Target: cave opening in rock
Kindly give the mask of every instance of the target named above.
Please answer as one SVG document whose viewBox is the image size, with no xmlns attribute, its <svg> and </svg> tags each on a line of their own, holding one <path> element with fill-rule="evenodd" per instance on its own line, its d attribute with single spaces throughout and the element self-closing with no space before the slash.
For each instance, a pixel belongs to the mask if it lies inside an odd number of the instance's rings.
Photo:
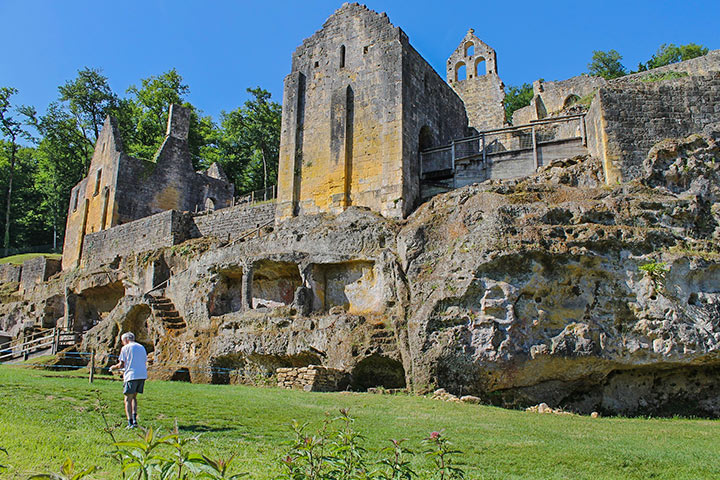
<svg viewBox="0 0 720 480">
<path fill-rule="evenodd" d="M 84 331 L 96 325 L 106 318 L 109 313 L 116 307 L 119 302 L 125 295 L 125 289 L 122 282 L 119 281 L 102 286 L 89 288 L 81 292 L 78 296 L 75 309 L 75 316 L 74 329 L 77 331 Z"/>
<path fill-rule="evenodd" d="M 149 319 L 151 315 L 151 311 L 149 306 L 145 304 L 140 304 L 135 306 L 129 311 L 123 324 L 123 331 L 119 333 L 132 332 L 135 336 L 136 342 L 144 346 L 147 352 L 150 353 L 154 351 L 154 339 L 148 324 Z"/>
<path fill-rule="evenodd" d="M 263 260 L 255 264 L 253 272 L 252 287 L 252 296 L 253 308 L 266 307 L 275 307 L 289 305 L 293 302 L 295 290 L 303 284 L 302 279 L 297 264 L 290 262 Z"/>
<path fill-rule="evenodd" d="M 211 316 L 218 316 L 234 312 L 238 312 L 242 310 L 242 278 L 243 272 L 241 268 L 220 272 L 218 281 L 215 285 L 208 299 L 208 311 Z"/>
<path fill-rule="evenodd" d="M 388 389 L 403 388 L 406 386 L 405 373 L 402 363 L 391 358 L 375 354 L 364 359 L 357 364 L 352 372 L 352 389 L 359 391 L 365 391 L 369 388 L 376 387 L 383 387 Z"/>
<path fill-rule="evenodd" d="M 191 382 L 191 378 L 189 369 L 184 367 L 179 369 L 174 372 L 170 379 L 172 381 L 187 382 Z"/>
</svg>

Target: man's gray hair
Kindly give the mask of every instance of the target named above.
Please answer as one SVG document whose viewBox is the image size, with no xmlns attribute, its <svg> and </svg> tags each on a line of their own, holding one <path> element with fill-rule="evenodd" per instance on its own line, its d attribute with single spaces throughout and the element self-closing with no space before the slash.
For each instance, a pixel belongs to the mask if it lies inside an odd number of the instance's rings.
<svg viewBox="0 0 720 480">
<path fill-rule="evenodd" d="M 135 335 L 131 332 L 127 332 L 123 334 L 122 333 L 121 340 L 130 342 L 134 342 L 135 340 Z"/>
</svg>

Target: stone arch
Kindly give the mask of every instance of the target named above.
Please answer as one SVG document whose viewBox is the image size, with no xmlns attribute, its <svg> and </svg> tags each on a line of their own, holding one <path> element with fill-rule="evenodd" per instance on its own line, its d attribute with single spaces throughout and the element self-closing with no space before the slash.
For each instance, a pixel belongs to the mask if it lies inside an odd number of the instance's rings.
<svg viewBox="0 0 720 480">
<path fill-rule="evenodd" d="M 352 372 L 352 389 L 359 391 L 365 391 L 369 388 L 376 387 L 393 388 L 404 388 L 406 385 L 404 368 L 401 362 L 379 354 L 374 354 L 360 361 L 355 367 Z"/>
<path fill-rule="evenodd" d="M 425 125 L 419 130 L 418 141 L 418 151 L 422 151 L 431 148 L 434 144 L 434 136 L 432 131 L 429 126 Z"/>
<path fill-rule="evenodd" d="M 215 211 L 216 201 L 213 197 L 207 197 L 205 201 L 205 203 L 204 207 L 206 211 Z"/>
<path fill-rule="evenodd" d="M 479 55 L 474 62 L 474 67 L 473 71 L 476 76 L 481 76 L 485 75 L 490 72 L 487 71 L 487 66 L 485 58 Z"/>
<path fill-rule="evenodd" d="M 575 94 L 571 94 L 566 97 L 566 98 L 563 103 L 563 109 L 565 109 L 573 105 L 578 102 L 581 98 L 577 95 Z"/>
<path fill-rule="evenodd" d="M 185 367 L 182 367 L 175 371 L 171 376 L 170 381 L 191 382 L 191 377 L 189 369 Z"/>
<path fill-rule="evenodd" d="M 455 81 L 462 81 L 466 79 L 467 77 L 467 73 L 466 64 L 464 61 L 460 61 L 456 63 L 455 68 Z"/>
<path fill-rule="evenodd" d="M 470 41 L 467 41 L 464 46 L 464 55 L 467 57 L 472 57 L 475 53 L 475 46 L 474 42 Z"/>
</svg>

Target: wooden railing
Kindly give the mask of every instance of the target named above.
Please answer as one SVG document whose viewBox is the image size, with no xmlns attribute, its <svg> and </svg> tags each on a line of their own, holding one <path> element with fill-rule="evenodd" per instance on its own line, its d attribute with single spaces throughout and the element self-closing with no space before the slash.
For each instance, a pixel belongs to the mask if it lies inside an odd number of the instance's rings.
<svg viewBox="0 0 720 480">
<path fill-rule="evenodd" d="M 502 137 L 509 135 L 514 135 L 518 137 L 519 148 L 527 151 L 533 158 L 536 168 L 539 166 L 538 157 L 538 144 L 543 140 L 538 138 L 538 127 L 543 126 L 565 124 L 577 122 L 577 136 L 585 147 L 587 141 L 586 137 L 585 114 L 577 114 L 534 121 L 529 124 L 501 128 L 483 131 L 469 137 L 454 140 L 451 144 L 427 149 L 420 152 L 420 177 L 437 172 L 454 172 L 457 161 L 475 160 L 487 162 L 488 156 L 506 150 L 502 145 Z M 562 140 L 566 138 L 557 138 L 553 140 Z"/>
<path fill-rule="evenodd" d="M 53 355 L 63 348 L 77 344 L 81 338 L 80 333 L 60 328 L 50 328 L 37 331 L 8 343 L 0 347 L 0 362 L 12 360 L 19 358 L 27 358 L 30 354 L 49 349 Z"/>
</svg>

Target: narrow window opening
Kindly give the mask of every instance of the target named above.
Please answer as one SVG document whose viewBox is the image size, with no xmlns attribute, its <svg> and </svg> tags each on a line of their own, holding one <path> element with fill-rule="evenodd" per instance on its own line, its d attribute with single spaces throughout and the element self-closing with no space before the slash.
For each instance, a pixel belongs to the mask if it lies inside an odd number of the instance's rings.
<svg viewBox="0 0 720 480">
<path fill-rule="evenodd" d="M 94 195 L 98 195 L 100 190 L 102 170 L 100 168 L 97 172 L 95 186 Z"/>
<path fill-rule="evenodd" d="M 78 201 L 79 193 L 77 189 L 74 193 L 73 212 L 77 211 L 78 203 Z"/>
<path fill-rule="evenodd" d="M 345 67 L 345 50 L 346 50 L 344 45 L 343 44 L 340 48 L 340 67 L 341 69 Z"/>
<path fill-rule="evenodd" d="M 367 54 L 369 51 L 370 46 L 364 46 L 363 49 L 363 54 Z"/>
<path fill-rule="evenodd" d="M 468 41 L 465 45 L 465 56 L 470 57 L 474 55 L 475 51 L 475 47 L 473 43 Z"/>
<path fill-rule="evenodd" d="M 478 57 L 475 63 L 475 75 L 478 76 L 482 76 L 486 74 L 487 73 L 487 69 L 485 59 L 481 57 Z"/>
<path fill-rule="evenodd" d="M 461 81 L 466 79 L 467 77 L 467 71 L 466 66 L 464 62 L 460 62 L 456 67 L 456 71 L 455 78 L 456 81 Z"/>
</svg>

